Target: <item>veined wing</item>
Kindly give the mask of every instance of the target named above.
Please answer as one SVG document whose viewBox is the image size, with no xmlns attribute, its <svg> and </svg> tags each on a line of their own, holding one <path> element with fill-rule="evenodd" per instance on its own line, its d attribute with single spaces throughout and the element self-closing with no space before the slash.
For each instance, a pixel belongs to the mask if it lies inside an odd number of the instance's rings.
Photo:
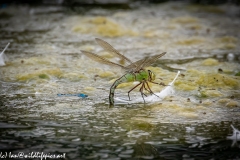
<svg viewBox="0 0 240 160">
<path fill-rule="evenodd" d="M 129 70 L 130 69 L 133 69 L 133 71 L 137 71 L 152 64 L 153 63 L 158 59 L 166 54 L 166 52 L 164 52 L 158 55 L 153 56 L 142 59 L 135 62 L 134 63 L 127 66 L 125 67 Z M 136 67 L 133 66 L 135 65 Z"/>
<path fill-rule="evenodd" d="M 106 64 L 112 66 L 117 66 L 122 68 L 126 70 L 129 69 L 121 65 L 110 61 L 98 55 L 88 51 L 81 50 L 82 53 L 91 59 L 100 63 Z"/>
<path fill-rule="evenodd" d="M 141 67 L 141 63 L 142 65 L 148 58 L 149 57 L 145 58 L 144 58 L 133 63 L 125 67 L 129 70 L 136 71 L 137 71 L 137 69 L 140 65 Z"/>
<path fill-rule="evenodd" d="M 165 55 L 167 53 L 165 52 L 161 53 L 161 54 L 150 57 L 141 65 L 141 68 L 144 68 L 150 65 L 160 58 L 161 57 Z"/>
<path fill-rule="evenodd" d="M 108 43 L 105 41 L 101 39 L 97 38 L 95 38 L 95 39 L 100 46 L 105 50 L 110 52 L 113 53 L 120 58 L 125 60 L 129 62 L 131 64 L 133 64 L 132 61 L 120 53 L 113 47 Z"/>
</svg>

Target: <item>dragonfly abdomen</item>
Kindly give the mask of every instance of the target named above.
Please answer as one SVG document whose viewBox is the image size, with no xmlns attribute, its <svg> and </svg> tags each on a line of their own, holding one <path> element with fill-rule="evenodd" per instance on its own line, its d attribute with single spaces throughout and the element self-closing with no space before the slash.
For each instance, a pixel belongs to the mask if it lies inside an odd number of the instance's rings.
<svg viewBox="0 0 240 160">
<path fill-rule="evenodd" d="M 109 100 L 111 106 L 114 105 L 114 92 L 117 86 L 122 83 L 127 82 L 132 82 L 137 81 L 142 82 L 144 80 L 148 80 L 148 72 L 146 70 L 142 70 L 139 72 L 130 72 L 124 75 L 118 79 L 114 82 L 110 89 Z"/>
<path fill-rule="evenodd" d="M 114 105 L 114 92 L 117 86 L 122 83 L 127 82 L 134 81 L 133 77 L 135 76 L 130 73 L 128 73 L 124 75 L 118 79 L 114 82 L 110 89 L 109 100 L 111 106 Z"/>
</svg>

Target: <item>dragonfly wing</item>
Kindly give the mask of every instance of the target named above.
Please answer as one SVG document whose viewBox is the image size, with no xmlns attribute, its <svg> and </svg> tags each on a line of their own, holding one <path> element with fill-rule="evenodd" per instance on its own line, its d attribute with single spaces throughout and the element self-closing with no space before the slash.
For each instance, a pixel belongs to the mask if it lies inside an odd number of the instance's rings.
<svg viewBox="0 0 240 160">
<path fill-rule="evenodd" d="M 135 62 L 134 63 L 127 66 L 125 67 L 129 70 L 132 69 L 133 71 L 137 71 L 141 69 L 150 65 L 158 59 L 166 54 L 166 52 L 165 52 L 161 53 L 161 54 L 150 57 L 144 58 Z"/>
<path fill-rule="evenodd" d="M 108 43 L 105 41 L 101 39 L 97 38 L 95 38 L 95 39 L 100 46 L 105 50 L 110 52 L 113 53 L 120 58 L 125 60 L 131 64 L 133 64 L 132 61 L 120 53 L 113 47 Z"/>
<path fill-rule="evenodd" d="M 138 65 L 135 69 L 135 71 L 138 71 L 143 68 L 143 66 L 149 59 L 149 57 L 148 57 L 144 59 L 143 59 L 141 64 Z"/>
<path fill-rule="evenodd" d="M 110 61 L 98 55 L 88 51 L 81 50 L 81 51 L 83 54 L 91 59 L 100 63 L 106 64 L 112 66 L 117 66 L 122 68 L 126 70 L 127 68 L 121 65 Z"/>
<path fill-rule="evenodd" d="M 125 67 L 129 70 L 136 71 L 138 71 L 136 70 L 140 67 L 138 66 L 142 66 L 140 65 L 142 64 L 149 58 L 144 58 L 142 59 L 137 61 L 132 64 L 131 64 Z"/>
<path fill-rule="evenodd" d="M 161 53 L 161 54 L 150 57 L 145 61 L 144 61 L 142 65 L 141 63 L 141 68 L 144 68 L 150 65 L 160 58 L 161 57 L 165 55 L 167 53 L 165 52 Z"/>
</svg>

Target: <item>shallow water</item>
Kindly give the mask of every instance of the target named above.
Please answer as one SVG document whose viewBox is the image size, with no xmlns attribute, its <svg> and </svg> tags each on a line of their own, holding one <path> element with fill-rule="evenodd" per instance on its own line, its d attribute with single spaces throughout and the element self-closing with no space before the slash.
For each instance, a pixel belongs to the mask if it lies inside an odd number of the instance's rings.
<svg viewBox="0 0 240 160">
<path fill-rule="evenodd" d="M 0 10 L 1 49 L 10 41 L 10 47 L 4 52 L 8 58 L 5 66 L 0 66 L 0 152 L 24 153 L 39 152 L 57 154 L 66 154 L 66 159 L 235 159 L 240 158 L 239 143 L 226 138 L 232 134 L 231 123 L 239 130 L 240 92 L 240 79 L 238 75 L 240 71 L 239 58 L 239 33 L 240 22 L 239 18 L 240 8 L 233 5 L 211 6 L 199 6 L 182 3 L 166 3 L 157 5 L 142 6 L 128 10 L 95 8 L 87 10 L 82 9 L 76 10 L 59 7 L 46 7 L 10 6 Z M 122 105 L 116 104 L 113 108 L 109 108 L 108 101 L 109 88 L 115 79 L 123 75 L 124 71 L 95 62 L 82 55 L 80 50 L 86 50 L 91 51 L 111 60 L 126 65 L 124 61 L 117 59 L 110 54 L 102 51 L 94 40 L 95 36 L 105 40 L 133 61 L 166 51 L 166 55 L 149 67 L 157 76 L 156 81 L 167 84 L 172 81 L 179 69 L 182 73 L 175 83 L 175 93 L 158 102 L 151 104 L 140 103 L 128 105 Z M 127 92 L 134 84 L 121 84 L 115 93 L 116 97 L 127 98 Z M 88 94 L 87 98 L 56 96 L 60 94 L 74 94 L 81 93 Z M 160 92 L 164 86 L 151 85 L 153 92 Z M 131 93 L 131 99 L 137 98 L 141 96 L 137 89 Z"/>
</svg>

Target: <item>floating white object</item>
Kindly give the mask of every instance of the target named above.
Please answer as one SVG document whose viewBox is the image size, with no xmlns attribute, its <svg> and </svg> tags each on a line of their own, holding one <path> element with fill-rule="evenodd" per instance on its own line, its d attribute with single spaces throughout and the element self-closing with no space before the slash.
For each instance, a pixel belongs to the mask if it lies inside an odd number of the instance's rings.
<svg viewBox="0 0 240 160">
<path fill-rule="evenodd" d="M 6 57 L 4 53 L 6 49 L 7 49 L 10 44 L 11 43 L 8 43 L 0 54 L 0 66 L 4 66 L 5 64 L 4 58 L 5 60 L 6 58 Z"/>
<path fill-rule="evenodd" d="M 234 146 L 237 141 L 240 141 L 240 131 L 237 129 L 232 125 L 231 126 L 233 130 L 233 135 L 232 136 L 228 136 L 227 139 L 229 139 L 233 140 L 232 146 Z"/>
<path fill-rule="evenodd" d="M 180 72 L 179 70 L 173 81 L 168 84 L 169 85 L 165 87 L 161 92 L 157 93 L 154 95 L 149 96 L 145 98 L 144 98 L 146 103 L 153 103 L 159 101 L 160 101 L 165 98 L 165 97 L 174 93 L 174 90 L 173 85 L 180 73 Z M 134 100 L 128 101 L 130 100 L 124 100 L 120 98 L 116 97 L 117 98 L 114 98 L 116 103 L 119 104 L 127 104 L 143 102 L 143 101 L 142 97 L 138 98 Z"/>
</svg>

